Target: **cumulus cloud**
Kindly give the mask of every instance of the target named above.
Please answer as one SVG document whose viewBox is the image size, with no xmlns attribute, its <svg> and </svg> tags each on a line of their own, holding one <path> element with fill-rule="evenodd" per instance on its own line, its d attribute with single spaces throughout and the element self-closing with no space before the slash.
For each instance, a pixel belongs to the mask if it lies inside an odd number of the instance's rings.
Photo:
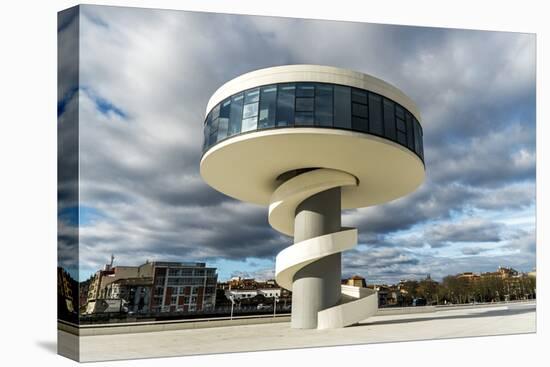
<svg viewBox="0 0 550 367">
<path fill-rule="evenodd" d="M 346 211 L 342 223 L 359 227 L 362 247 L 344 255 L 344 271 L 369 274 L 379 280 L 472 269 L 478 264 L 492 264 L 505 259 L 509 251 L 530 251 L 509 259 L 512 266 L 534 267 L 534 242 L 510 238 L 508 226 L 488 217 L 533 208 L 535 177 L 535 73 L 534 35 L 365 24 L 158 10 L 87 6 L 81 6 L 79 107 L 80 137 L 80 205 L 96 209 L 98 215 L 80 227 L 80 267 L 88 272 L 100 267 L 111 253 L 115 253 L 120 263 L 139 263 L 147 259 L 200 260 L 260 258 L 273 261 L 277 252 L 291 244 L 291 239 L 274 231 L 267 222 L 267 209 L 233 200 L 207 186 L 199 176 L 203 115 L 209 97 L 221 84 L 244 72 L 276 65 L 298 63 L 326 64 L 367 72 L 392 83 L 416 100 L 423 118 L 427 179 L 421 188 L 411 195 L 377 207 Z M 446 251 L 454 242 L 471 243 L 457 255 Z M 487 252 L 479 247 L 478 242 L 494 243 L 501 253 Z M 273 274 L 266 267 L 264 277 Z M 246 269 L 229 269 L 235 273 Z"/>
</svg>

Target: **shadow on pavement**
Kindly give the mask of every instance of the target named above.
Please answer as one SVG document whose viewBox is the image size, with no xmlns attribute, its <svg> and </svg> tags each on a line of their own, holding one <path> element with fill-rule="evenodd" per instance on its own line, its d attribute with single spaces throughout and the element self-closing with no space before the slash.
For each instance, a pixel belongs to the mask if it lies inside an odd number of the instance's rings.
<svg viewBox="0 0 550 367">
<path fill-rule="evenodd" d="M 374 325 L 397 324 L 402 323 L 417 322 L 435 320 L 463 319 L 481 317 L 504 316 L 511 315 L 515 315 L 533 312 L 537 310 L 534 306 L 532 307 L 519 307 L 510 309 L 502 310 L 496 310 L 482 311 L 469 314 L 465 315 L 454 315 L 434 317 L 421 317 L 422 314 L 418 314 L 419 316 L 414 318 L 404 319 L 391 320 L 379 321 L 367 321 L 348 326 L 353 327 Z"/>
</svg>

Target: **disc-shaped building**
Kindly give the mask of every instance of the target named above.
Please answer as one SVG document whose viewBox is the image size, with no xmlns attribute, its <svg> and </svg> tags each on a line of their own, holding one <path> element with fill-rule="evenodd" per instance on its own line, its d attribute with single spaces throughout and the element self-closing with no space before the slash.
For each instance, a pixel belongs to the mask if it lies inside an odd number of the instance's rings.
<svg viewBox="0 0 550 367">
<path fill-rule="evenodd" d="M 239 76 L 220 87 L 208 101 L 204 126 L 204 140 L 200 171 L 204 180 L 215 189 L 236 199 L 269 207 L 269 222 L 274 229 L 293 237 L 295 243 L 278 254 L 276 261 L 276 280 L 279 285 L 292 291 L 292 307 L 291 326 L 297 328 L 327 328 L 342 327 L 363 320 L 376 312 L 378 299 L 374 290 L 341 284 L 341 252 L 354 247 L 357 242 L 357 229 L 341 227 L 341 210 L 381 204 L 401 197 L 415 190 L 424 180 L 423 140 L 419 112 L 413 101 L 397 88 L 370 75 L 334 67 L 311 65 L 288 65 L 258 70 Z M 235 223 L 236 232 L 240 223 Z"/>
</svg>

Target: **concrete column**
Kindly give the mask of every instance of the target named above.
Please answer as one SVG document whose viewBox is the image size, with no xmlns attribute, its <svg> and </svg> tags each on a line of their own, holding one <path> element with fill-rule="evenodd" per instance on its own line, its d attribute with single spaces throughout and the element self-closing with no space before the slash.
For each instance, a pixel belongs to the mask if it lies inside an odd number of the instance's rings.
<svg viewBox="0 0 550 367">
<path fill-rule="evenodd" d="M 291 327 L 309 329 L 317 327 L 317 313 L 322 310 L 335 305 L 341 298 L 341 253 L 337 253 L 318 260 L 299 270 L 295 275 L 293 281 Z M 302 202 L 296 209 L 294 239 L 295 243 L 308 239 L 335 232 L 341 231 L 341 191 L 339 187 L 313 195 Z"/>
</svg>

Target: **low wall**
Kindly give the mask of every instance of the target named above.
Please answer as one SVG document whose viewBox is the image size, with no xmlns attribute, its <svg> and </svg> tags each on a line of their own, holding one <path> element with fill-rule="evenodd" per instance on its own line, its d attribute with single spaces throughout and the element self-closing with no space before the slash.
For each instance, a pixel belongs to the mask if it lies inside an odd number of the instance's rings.
<svg viewBox="0 0 550 367">
<path fill-rule="evenodd" d="M 79 325 L 58 320 L 58 329 L 75 335 L 84 336 L 132 333 L 150 332 L 176 330 L 195 329 L 216 327 L 257 324 L 275 323 L 284 322 L 290 322 L 290 314 L 283 314 L 273 317 L 273 315 L 257 316 L 242 316 L 231 319 L 226 317 L 222 318 L 198 319 L 184 320 L 160 321 L 137 322 L 114 324 Z"/>
<path fill-rule="evenodd" d="M 273 315 L 251 316 L 237 316 L 232 319 L 228 317 L 201 319 L 158 321 L 134 322 L 114 324 L 78 325 L 59 320 L 57 329 L 74 335 L 85 336 L 119 334 L 193 329 L 216 327 L 273 323 L 290 322 L 290 314 L 280 314 L 273 317 Z M 500 302 L 481 304 L 475 304 L 427 306 L 379 308 L 375 316 L 380 316 L 406 314 L 431 313 L 440 311 L 451 310 L 481 308 L 500 306 L 512 304 L 534 303 L 534 300 L 521 301 Z"/>
</svg>

